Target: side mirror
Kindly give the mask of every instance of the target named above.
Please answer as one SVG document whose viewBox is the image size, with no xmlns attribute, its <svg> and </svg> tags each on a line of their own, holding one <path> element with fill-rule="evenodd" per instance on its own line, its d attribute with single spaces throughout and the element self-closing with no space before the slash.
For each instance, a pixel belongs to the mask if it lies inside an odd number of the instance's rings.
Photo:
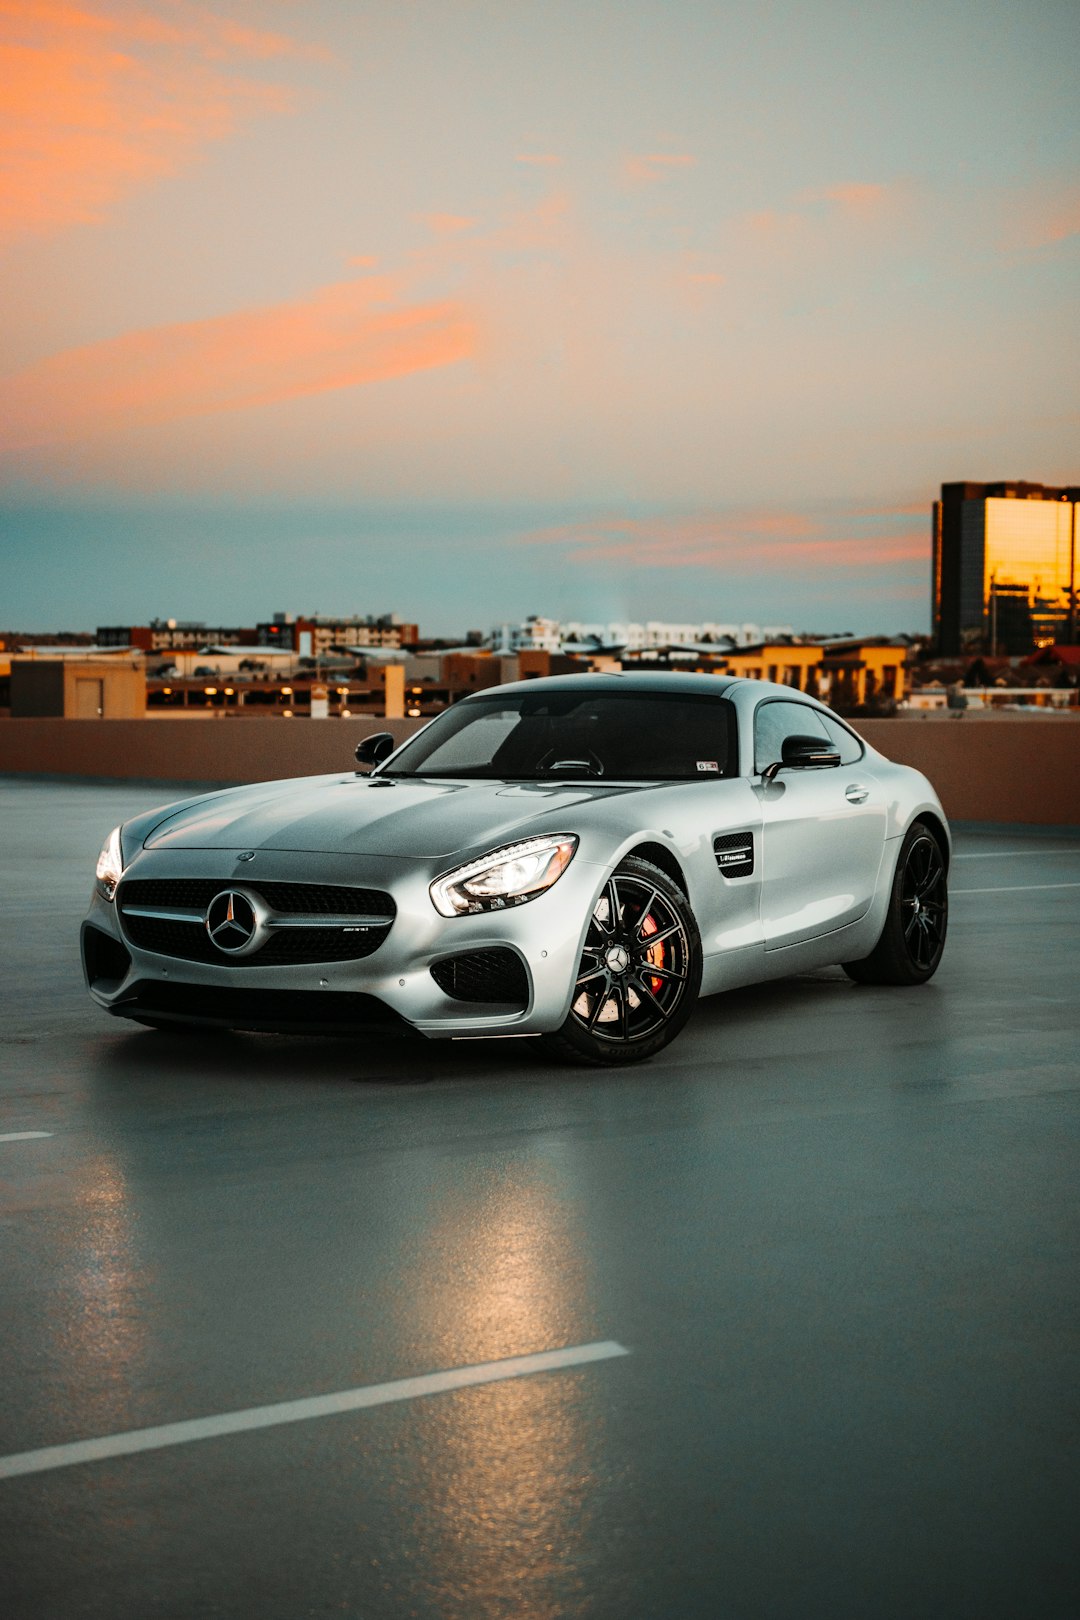
<svg viewBox="0 0 1080 1620">
<path fill-rule="evenodd" d="M 840 754 L 828 740 L 805 735 L 789 735 L 782 743 L 781 760 L 773 762 L 762 772 L 764 782 L 771 782 L 781 769 L 811 769 L 835 767 L 840 766 Z"/>
<path fill-rule="evenodd" d="M 393 735 L 386 732 L 371 735 L 360 742 L 355 751 L 355 758 L 360 765 L 376 767 L 394 751 L 396 744 Z"/>
</svg>

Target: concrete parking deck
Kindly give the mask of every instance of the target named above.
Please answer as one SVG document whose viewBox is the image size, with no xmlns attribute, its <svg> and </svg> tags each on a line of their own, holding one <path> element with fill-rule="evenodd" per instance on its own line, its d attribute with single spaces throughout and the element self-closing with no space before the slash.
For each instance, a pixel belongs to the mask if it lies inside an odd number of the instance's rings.
<svg viewBox="0 0 1080 1620">
<path fill-rule="evenodd" d="M 766 1620 L 1074 1620 L 1080 1608 L 1076 1544 L 1079 833 L 960 832 L 947 956 L 930 986 L 906 991 L 857 988 L 835 970 L 704 1002 L 672 1051 L 643 1068 L 610 1074 L 550 1068 L 530 1042 L 370 1045 L 259 1036 L 166 1036 L 110 1022 L 83 992 L 76 940 L 98 848 L 113 823 L 169 795 L 142 788 L 0 781 L 3 1018 L 0 1089 L 0 1612 L 9 1620 L 174 1616 L 563 1617 Z"/>
</svg>

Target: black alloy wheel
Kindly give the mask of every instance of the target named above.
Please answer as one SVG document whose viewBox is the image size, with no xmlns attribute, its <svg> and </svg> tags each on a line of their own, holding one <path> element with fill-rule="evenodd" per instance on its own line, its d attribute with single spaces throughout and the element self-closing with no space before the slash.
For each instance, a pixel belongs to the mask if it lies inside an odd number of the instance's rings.
<svg viewBox="0 0 1080 1620">
<path fill-rule="evenodd" d="M 905 945 L 912 964 L 920 972 L 930 974 L 936 966 L 943 950 L 947 920 L 947 889 L 944 862 L 936 842 L 928 832 L 916 839 L 909 850 L 904 870 L 901 895 Z"/>
<path fill-rule="evenodd" d="M 558 1032 L 545 1038 L 546 1047 L 561 1058 L 601 1065 L 615 1065 L 642 1060 L 658 1052 L 679 1033 L 694 1007 L 702 978 L 700 936 L 687 899 L 673 879 L 649 862 L 629 856 L 606 882 L 595 904 L 587 928 L 568 1017 Z"/>
<path fill-rule="evenodd" d="M 936 835 L 922 822 L 915 822 L 902 843 L 883 931 L 872 953 L 861 961 L 843 964 L 850 978 L 863 983 L 911 985 L 925 983 L 938 968 L 946 940 L 948 913 L 946 857 Z"/>
</svg>

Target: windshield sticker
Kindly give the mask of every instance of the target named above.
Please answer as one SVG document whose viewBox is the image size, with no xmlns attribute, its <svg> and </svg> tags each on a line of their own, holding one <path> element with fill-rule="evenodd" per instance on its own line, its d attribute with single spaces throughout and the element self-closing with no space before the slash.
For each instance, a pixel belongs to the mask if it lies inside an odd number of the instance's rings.
<svg viewBox="0 0 1080 1620">
<path fill-rule="evenodd" d="M 697 767 L 698 772 L 718 772 L 719 768 L 717 761 L 704 761 L 698 760 Z"/>
</svg>

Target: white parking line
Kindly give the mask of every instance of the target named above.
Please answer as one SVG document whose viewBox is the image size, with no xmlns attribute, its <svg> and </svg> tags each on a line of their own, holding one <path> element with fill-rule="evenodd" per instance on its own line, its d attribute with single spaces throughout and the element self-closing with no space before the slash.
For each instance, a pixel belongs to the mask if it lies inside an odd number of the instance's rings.
<svg viewBox="0 0 1080 1620">
<path fill-rule="evenodd" d="M 49 1138 L 54 1134 L 50 1132 L 30 1130 L 0 1134 L 0 1142 L 8 1142 Z"/>
<path fill-rule="evenodd" d="M 963 894 L 987 894 L 1017 892 L 1029 892 L 1043 890 L 1059 890 L 1080 888 L 1080 882 L 1069 882 L 1069 883 L 1029 885 L 950 890 L 950 898 Z"/>
<path fill-rule="evenodd" d="M 44 1472 L 88 1462 L 178 1445 L 203 1439 L 328 1416 L 411 1399 L 455 1389 L 482 1385 L 628 1355 L 628 1351 L 615 1341 L 605 1341 L 536 1353 L 323 1395 L 133 1431 L 0 1457 L 0 1479 Z"/>
<path fill-rule="evenodd" d="M 1072 848 L 1041 850 L 1008 850 L 984 852 L 965 852 L 954 855 L 953 860 L 990 859 L 1008 859 L 1049 856 L 1080 856 L 1080 844 Z"/>
</svg>

